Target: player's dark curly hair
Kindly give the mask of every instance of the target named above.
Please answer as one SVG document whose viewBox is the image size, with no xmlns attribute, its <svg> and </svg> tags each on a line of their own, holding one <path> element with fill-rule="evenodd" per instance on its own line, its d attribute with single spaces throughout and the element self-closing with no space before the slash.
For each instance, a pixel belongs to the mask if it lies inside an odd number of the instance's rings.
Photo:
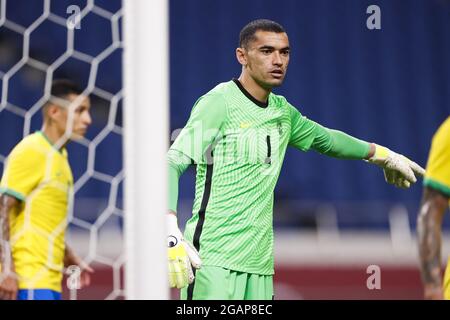
<svg viewBox="0 0 450 320">
<path fill-rule="evenodd" d="M 250 42 L 256 40 L 255 34 L 258 30 L 279 33 L 286 33 L 285 29 L 278 23 L 270 20 L 264 19 L 258 19 L 253 21 L 252 21 L 245 26 L 240 32 L 239 41 L 239 47 L 243 48 L 247 48 Z"/>
</svg>

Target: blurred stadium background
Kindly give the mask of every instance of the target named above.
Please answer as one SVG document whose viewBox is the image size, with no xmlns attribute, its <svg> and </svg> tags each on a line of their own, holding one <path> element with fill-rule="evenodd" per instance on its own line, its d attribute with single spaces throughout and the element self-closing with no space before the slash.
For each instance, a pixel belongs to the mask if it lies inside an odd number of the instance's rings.
<svg viewBox="0 0 450 320">
<path fill-rule="evenodd" d="M 263 17 L 280 22 L 287 30 L 292 50 L 290 66 L 284 85 L 275 92 L 283 95 L 306 116 L 328 127 L 339 129 L 365 140 L 374 141 L 399 151 L 425 166 L 432 135 L 439 125 L 450 113 L 450 2 L 442 0 L 339 0 L 296 1 L 242 0 L 215 1 L 203 0 L 170 0 L 170 132 L 183 126 L 196 99 L 216 85 L 239 75 L 240 69 L 234 54 L 240 29 L 251 20 Z M 8 153 L 24 135 L 39 129 L 46 79 L 66 77 L 74 79 L 91 92 L 93 121 L 85 142 L 69 144 L 70 161 L 76 181 L 76 201 L 67 241 L 96 267 L 93 286 L 78 293 L 80 299 L 123 298 L 123 278 L 121 270 L 124 264 L 122 230 L 123 221 L 122 188 L 124 174 L 122 166 L 122 67 L 122 13 L 120 0 L 33 0 L 0 0 L 0 70 L 1 92 L 0 119 L 0 173 Z M 289 149 L 276 191 L 274 216 L 276 269 L 275 281 L 276 299 L 418 299 L 422 297 L 415 238 L 416 217 L 421 195 L 420 183 L 408 190 L 399 190 L 385 184 L 382 172 L 360 161 L 340 161 L 315 154 Z M 195 169 L 190 169 L 181 179 L 179 214 L 183 223 L 190 217 L 194 190 Z M 381 30 L 366 29 L 367 7 L 374 4 L 381 8 Z M 366 286 L 368 265 L 378 265 L 381 269 L 381 290 L 369 290 Z M 80 29 L 67 30 L 66 22 L 73 12 L 67 9 L 74 4 L 81 9 Z M 450 220 L 447 214 L 444 224 L 444 258 L 450 253 Z M 148 107 L 152 109 L 152 97 L 148 96 Z"/>
</svg>

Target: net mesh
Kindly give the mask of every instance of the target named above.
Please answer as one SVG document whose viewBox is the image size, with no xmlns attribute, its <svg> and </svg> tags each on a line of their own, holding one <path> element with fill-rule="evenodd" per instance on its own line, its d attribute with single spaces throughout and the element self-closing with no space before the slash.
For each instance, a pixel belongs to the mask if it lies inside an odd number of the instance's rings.
<svg viewBox="0 0 450 320">
<path fill-rule="evenodd" d="M 44 234 L 51 239 L 67 226 L 66 241 L 95 270 L 90 287 L 71 293 L 70 297 L 104 299 L 124 298 L 122 267 L 124 263 L 122 226 L 123 222 L 122 187 L 124 176 L 122 164 L 122 89 L 121 60 L 123 44 L 121 33 L 122 10 L 120 1 L 52 1 L 0 0 L 0 79 L 1 83 L 0 122 L 0 173 L 4 168 L 9 153 L 22 138 L 40 129 L 42 122 L 41 109 L 50 96 L 51 82 L 58 78 L 68 78 L 79 84 L 86 94 L 90 94 L 92 123 L 85 138 L 69 143 L 67 147 L 74 177 L 73 200 L 69 204 L 68 221 L 60 225 L 51 233 Z M 68 280 L 62 281 L 65 298 L 69 297 Z"/>
</svg>

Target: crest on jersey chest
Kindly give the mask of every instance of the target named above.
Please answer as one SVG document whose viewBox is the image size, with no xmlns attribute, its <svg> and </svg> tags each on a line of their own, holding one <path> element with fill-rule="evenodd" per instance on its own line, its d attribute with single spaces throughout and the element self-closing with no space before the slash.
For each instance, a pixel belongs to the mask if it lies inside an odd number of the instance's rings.
<svg viewBox="0 0 450 320">
<path fill-rule="evenodd" d="M 277 127 L 279 135 L 281 136 L 283 132 L 283 128 L 281 122 L 282 121 L 277 121 Z"/>
</svg>

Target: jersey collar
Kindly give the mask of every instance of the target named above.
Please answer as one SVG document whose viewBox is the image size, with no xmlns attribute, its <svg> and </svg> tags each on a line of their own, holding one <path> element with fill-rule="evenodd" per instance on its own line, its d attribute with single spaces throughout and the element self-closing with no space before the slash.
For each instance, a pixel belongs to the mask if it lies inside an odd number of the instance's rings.
<svg viewBox="0 0 450 320">
<path fill-rule="evenodd" d="M 244 95 L 255 104 L 260 107 L 263 108 L 267 108 L 269 103 L 269 98 L 266 102 L 262 102 L 253 97 L 242 85 L 238 79 L 234 78 L 232 80 L 237 86 Z"/>
<path fill-rule="evenodd" d="M 60 153 L 64 155 L 64 152 L 65 148 L 63 147 L 60 149 L 56 148 L 54 144 L 52 144 L 52 143 L 49 139 L 45 134 L 43 131 L 37 130 L 39 131 L 36 131 L 37 134 L 42 136 L 47 143 L 48 141 L 48 144 L 51 144 L 49 145 Z"/>
</svg>

